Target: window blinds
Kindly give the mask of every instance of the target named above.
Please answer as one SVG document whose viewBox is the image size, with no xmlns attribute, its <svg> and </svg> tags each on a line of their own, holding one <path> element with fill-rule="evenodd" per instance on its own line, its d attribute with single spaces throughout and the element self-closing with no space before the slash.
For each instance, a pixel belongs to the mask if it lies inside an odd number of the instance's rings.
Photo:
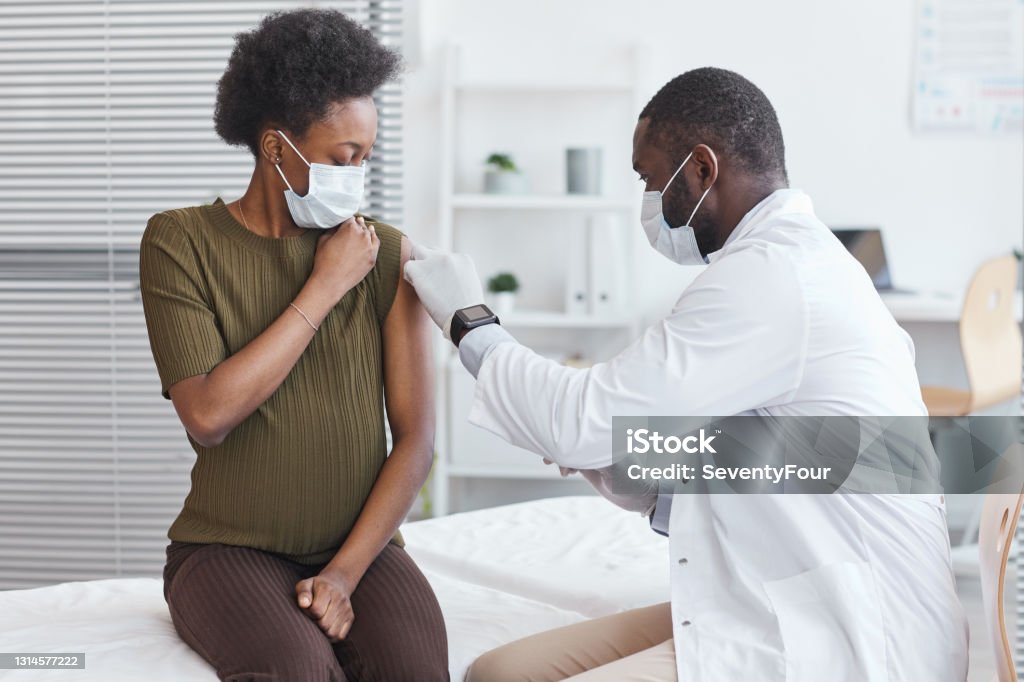
<svg viewBox="0 0 1024 682">
<path fill-rule="evenodd" d="M 225 0 L 210 2 L 87 0 L 16 2 L 0 0 L 0 521 L 0 590 L 73 580 L 161 573 L 167 530 L 186 495 L 194 456 L 171 404 L 159 395 L 159 381 L 151 358 L 137 282 L 138 243 L 148 217 L 159 210 L 240 196 L 252 171 L 249 151 L 225 146 L 212 131 L 214 92 L 237 33 L 253 26 L 269 11 L 312 5 L 340 9 L 375 32 L 387 44 L 400 48 L 402 29 L 400 0 L 352 0 L 332 2 Z M 401 226 L 401 88 L 398 82 L 378 93 L 379 138 L 369 170 L 364 212 Z"/>
</svg>

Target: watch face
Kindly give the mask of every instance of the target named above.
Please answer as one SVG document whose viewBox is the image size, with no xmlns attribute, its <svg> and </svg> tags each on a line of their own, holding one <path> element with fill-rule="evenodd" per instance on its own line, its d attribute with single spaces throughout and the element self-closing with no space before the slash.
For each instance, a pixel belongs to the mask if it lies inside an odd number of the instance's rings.
<svg viewBox="0 0 1024 682">
<path fill-rule="evenodd" d="M 492 313 L 483 305 L 477 305 L 475 306 L 469 307 L 462 310 L 467 322 L 471 322 L 485 318 L 490 317 Z"/>
</svg>

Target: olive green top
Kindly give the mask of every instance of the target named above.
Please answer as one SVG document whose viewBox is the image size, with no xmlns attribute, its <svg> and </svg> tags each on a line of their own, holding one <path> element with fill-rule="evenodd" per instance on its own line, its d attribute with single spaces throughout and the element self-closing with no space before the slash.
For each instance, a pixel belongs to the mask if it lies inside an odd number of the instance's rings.
<svg viewBox="0 0 1024 682">
<path fill-rule="evenodd" d="M 187 436 L 197 456 L 183 508 L 168 530 L 168 539 L 186 542 L 230 544 L 262 549 L 306 565 L 328 562 L 339 549 L 362 510 L 386 458 L 381 327 L 395 297 L 399 281 L 402 231 L 367 218 L 375 227 L 381 243 L 375 268 L 334 306 L 280 386 L 216 447 L 206 448 Z M 149 339 L 164 398 L 170 399 L 168 388 L 181 379 L 209 372 L 256 337 L 287 310 L 311 274 L 320 230 L 310 228 L 298 237 L 274 238 L 259 235 L 237 222 L 220 197 L 211 204 L 164 211 L 150 217 L 140 244 L 140 286 Z M 390 541 L 405 546 L 400 531 Z M 306 324 L 292 308 L 296 321 Z"/>
</svg>

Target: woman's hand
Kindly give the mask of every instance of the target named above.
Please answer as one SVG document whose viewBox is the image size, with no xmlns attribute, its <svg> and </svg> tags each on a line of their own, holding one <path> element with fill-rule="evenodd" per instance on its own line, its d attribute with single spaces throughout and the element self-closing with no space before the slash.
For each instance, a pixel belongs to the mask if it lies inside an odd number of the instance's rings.
<svg viewBox="0 0 1024 682">
<path fill-rule="evenodd" d="M 337 227 L 327 230 L 318 239 L 313 268 L 310 279 L 316 281 L 328 291 L 335 301 L 340 300 L 346 293 L 363 279 L 373 267 L 376 261 L 380 242 L 373 226 L 367 227 L 361 215 L 349 219 Z"/>
<path fill-rule="evenodd" d="M 299 581 L 296 585 L 297 602 L 307 615 L 316 621 L 332 643 L 341 642 L 347 635 L 355 618 L 350 599 L 354 586 L 339 572 L 326 570 L 315 576 Z"/>
</svg>

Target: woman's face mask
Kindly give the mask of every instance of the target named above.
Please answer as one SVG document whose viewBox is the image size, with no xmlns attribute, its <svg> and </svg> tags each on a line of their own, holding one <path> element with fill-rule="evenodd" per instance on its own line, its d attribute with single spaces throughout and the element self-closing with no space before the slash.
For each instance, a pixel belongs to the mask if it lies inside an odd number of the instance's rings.
<svg viewBox="0 0 1024 682">
<path fill-rule="evenodd" d="M 693 154 L 692 150 L 679 166 L 661 191 L 644 191 L 641 213 L 641 222 L 650 243 L 656 250 L 667 258 L 681 265 L 703 265 L 709 261 L 700 253 L 694 231 L 690 224 L 699 207 L 712 187 L 707 188 L 697 203 L 685 225 L 678 227 L 669 226 L 663 215 L 663 194 Z"/>
<path fill-rule="evenodd" d="M 284 193 L 289 211 L 296 225 L 306 228 L 330 229 L 352 217 L 358 210 L 363 198 L 365 177 L 365 160 L 360 166 L 339 166 L 315 163 L 310 164 L 294 145 L 281 131 L 276 131 L 309 167 L 309 179 L 308 190 L 305 196 L 297 196 L 278 164 L 274 164 L 288 188 Z"/>
</svg>

